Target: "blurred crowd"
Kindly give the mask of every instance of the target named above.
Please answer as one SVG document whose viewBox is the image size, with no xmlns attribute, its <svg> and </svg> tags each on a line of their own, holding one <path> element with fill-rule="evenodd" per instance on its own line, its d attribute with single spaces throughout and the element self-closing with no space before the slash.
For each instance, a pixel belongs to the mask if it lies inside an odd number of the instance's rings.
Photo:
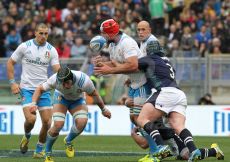
<svg viewBox="0 0 230 162">
<path fill-rule="evenodd" d="M 169 52 L 169 56 L 172 56 L 174 50 L 183 50 L 186 56 L 192 56 L 196 50 L 202 58 L 207 52 L 213 54 L 230 53 L 230 0 L 139 0 L 59 0 L 1 0 L 0 5 L 0 57 L 9 57 L 20 43 L 34 37 L 34 31 L 37 23 L 45 22 L 50 26 L 49 41 L 57 50 L 60 58 L 81 57 L 87 57 L 90 52 L 88 48 L 88 44 L 91 38 L 100 33 L 100 24 L 104 19 L 113 18 L 119 22 L 121 30 L 134 38 L 138 41 L 136 30 L 136 24 L 141 20 L 146 20 L 151 23 L 152 33 L 158 37 L 162 44 Z"/>
</svg>

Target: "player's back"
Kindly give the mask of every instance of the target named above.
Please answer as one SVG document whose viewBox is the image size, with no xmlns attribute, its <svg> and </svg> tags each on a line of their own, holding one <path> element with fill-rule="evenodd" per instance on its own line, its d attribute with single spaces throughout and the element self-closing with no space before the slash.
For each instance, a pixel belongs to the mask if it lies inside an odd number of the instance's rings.
<svg viewBox="0 0 230 162">
<path fill-rule="evenodd" d="M 65 99 L 70 100 L 75 100 L 84 97 L 83 91 L 89 94 L 91 94 L 95 89 L 95 88 L 93 84 L 88 75 L 80 71 L 71 70 L 71 73 L 72 71 L 74 77 L 73 82 L 73 86 L 69 89 L 64 88 L 62 84 L 63 83 L 57 83 L 56 86 L 56 92 L 60 93 Z"/>
<path fill-rule="evenodd" d="M 175 78 L 175 71 L 172 66 L 168 58 L 166 57 L 161 57 L 157 55 L 149 55 L 140 59 L 139 60 L 139 68 L 140 70 L 144 70 L 145 72 L 148 83 L 151 87 L 156 89 L 159 90 L 164 87 L 178 87 Z"/>
</svg>

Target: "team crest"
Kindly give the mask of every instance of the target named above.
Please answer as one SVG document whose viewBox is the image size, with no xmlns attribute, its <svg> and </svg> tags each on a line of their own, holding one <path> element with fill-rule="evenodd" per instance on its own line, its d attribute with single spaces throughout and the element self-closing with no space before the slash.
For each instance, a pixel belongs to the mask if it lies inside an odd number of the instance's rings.
<svg viewBox="0 0 230 162">
<path fill-rule="evenodd" d="M 45 56 L 45 58 L 49 59 L 50 57 L 50 52 L 46 51 Z"/>
</svg>

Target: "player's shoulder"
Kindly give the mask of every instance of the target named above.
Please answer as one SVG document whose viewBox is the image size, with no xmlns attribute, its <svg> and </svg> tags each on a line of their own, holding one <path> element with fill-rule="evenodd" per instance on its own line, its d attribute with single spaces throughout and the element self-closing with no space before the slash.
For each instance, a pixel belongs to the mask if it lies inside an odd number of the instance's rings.
<svg viewBox="0 0 230 162">
<path fill-rule="evenodd" d="M 77 79 L 84 78 L 86 78 L 88 75 L 85 73 L 81 71 L 73 70 L 70 71 L 75 75 Z"/>
<path fill-rule="evenodd" d="M 147 41 L 147 42 L 152 41 L 160 41 L 152 34 L 151 34 Z"/>
<path fill-rule="evenodd" d="M 52 45 L 48 42 L 46 42 L 46 45 L 45 45 L 47 49 L 51 51 L 55 49 L 53 45 Z"/>
<path fill-rule="evenodd" d="M 84 84 L 90 80 L 89 76 L 85 73 L 80 71 L 71 70 L 71 72 L 75 75 L 76 81 L 76 85 L 77 83 L 78 87 L 83 87 L 83 85 L 86 85 Z"/>
<path fill-rule="evenodd" d="M 124 33 L 123 32 L 121 39 L 122 45 L 126 46 L 129 45 L 133 45 L 131 44 L 137 45 L 137 42 L 131 37 Z"/>
<path fill-rule="evenodd" d="M 20 44 L 19 47 L 23 48 L 27 48 L 32 47 L 33 43 L 33 39 L 31 39 L 26 41 L 25 41 Z"/>
</svg>

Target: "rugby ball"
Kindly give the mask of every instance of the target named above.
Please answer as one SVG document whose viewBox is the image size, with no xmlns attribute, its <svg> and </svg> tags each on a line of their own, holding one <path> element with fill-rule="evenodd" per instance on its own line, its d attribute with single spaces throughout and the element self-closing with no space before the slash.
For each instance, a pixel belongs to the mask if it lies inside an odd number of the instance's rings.
<svg viewBox="0 0 230 162">
<path fill-rule="evenodd" d="M 102 36 L 98 35 L 98 36 L 93 37 L 90 42 L 90 49 L 94 52 L 100 52 L 106 45 L 106 39 Z"/>
</svg>

